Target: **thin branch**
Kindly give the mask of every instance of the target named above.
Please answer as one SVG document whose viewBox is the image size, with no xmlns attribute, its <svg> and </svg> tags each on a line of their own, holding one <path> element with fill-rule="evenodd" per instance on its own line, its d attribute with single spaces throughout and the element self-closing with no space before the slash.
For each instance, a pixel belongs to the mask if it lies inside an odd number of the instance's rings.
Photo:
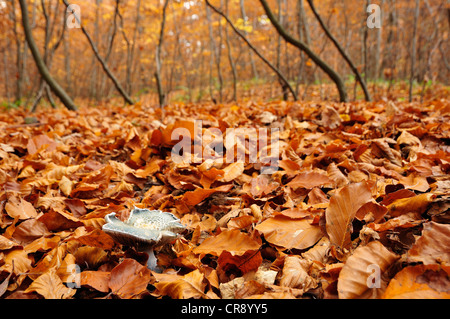
<svg viewBox="0 0 450 319">
<path fill-rule="evenodd" d="M 249 47 L 265 64 L 271 68 L 288 88 L 291 93 L 296 101 L 298 100 L 297 96 L 295 92 L 291 86 L 288 81 L 280 71 L 273 65 L 263 56 L 261 54 L 251 43 L 234 25 L 231 21 L 225 14 L 215 7 L 208 1 L 210 0 L 206 0 L 206 4 L 210 7 L 217 13 L 223 17 L 231 27 L 236 34 L 243 39 L 243 40 Z"/>
<path fill-rule="evenodd" d="M 104 60 L 100 55 L 96 46 L 88 33 L 81 23 L 78 16 L 73 12 L 76 19 L 83 33 L 86 37 L 97 59 L 100 63 L 103 69 L 110 79 L 111 79 L 115 86 L 117 90 L 122 96 L 126 102 L 127 103 L 131 105 L 135 103 L 133 101 L 132 99 L 125 91 L 122 87 L 117 79 L 114 75 L 109 68 L 107 64 Z M 63 1 L 67 8 L 69 8 L 70 4 L 67 0 L 63 0 Z"/>
</svg>

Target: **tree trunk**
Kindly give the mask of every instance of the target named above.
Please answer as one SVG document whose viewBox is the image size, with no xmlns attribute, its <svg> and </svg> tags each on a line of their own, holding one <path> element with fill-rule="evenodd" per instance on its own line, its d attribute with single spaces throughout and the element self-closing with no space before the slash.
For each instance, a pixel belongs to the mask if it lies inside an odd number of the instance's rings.
<svg viewBox="0 0 450 319">
<path fill-rule="evenodd" d="M 253 77 L 257 80 L 259 76 L 257 71 L 255 62 L 254 60 L 252 51 L 249 52 L 250 64 L 252 69 Z M 247 19 L 245 10 L 244 1 L 245 0 L 240 0 L 240 6 L 241 14 L 245 27 L 246 19 Z M 246 35 L 246 38 L 248 34 L 246 30 L 244 28 L 243 33 L 245 37 Z"/>
<path fill-rule="evenodd" d="M 228 29 L 229 28 L 225 27 L 225 40 L 227 48 L 228 58 L 230 66 L 232 71 L 233 83 L 233 93 L 232 100 L 236 102 L 237 100 L 237 73 L 234 61 L 232 55 L 231 46 L 228 33 Z M 227 15 L 228 13 L 228 2 L 227 0 L 225 6 L 225 11 Z"/>
<path fill-rule="evenodd" d="M 416 38 L 417 30 L 417 26 L 419 17 L 420 7 L 420 0 L 416 0 L 415 3 L 414 23 L 413 30 L 412 38 L 411 55 L 411 65 L 409 89 L 409 102 L 412 102 L 412 98 L 413 84 L 415 76 L 416 48 L 416 44 L 417 40 Z"/>
<path fill-rule="evenodd" d="M 339 75 L 324 61 L 317 55 L 307 46 L 302 42 L 292 37 L 279 23 L 268 5 L 266 0 L 259 0 L 265 10 L 266 14 L 276 29 L 287 42 L 293 45 L 307 54 L 309 58 L 325 72 L 335 84 L 339 93 L 340 101 L 343 102 L 347 102 L 348 100 L 346 91 L 344 83 Z"/>
<path fill-rule="evenodd" d="M 156 57 L 156 67 L 155 76 L 157 87 L 159 102 L 160 107 L 163 107 L 166 103 L 165 98 L 166 96 L 162 85 L 161 76 L 161 70 L 162 66 L 161 59 L 161 52 L 163 41 L 164 35 L 164 31 L 166 19 L 166 11 L 168 6 L 169 0 L 165 0 L 163 8 L 162 16 L 161 25 L 158 44 L 156 50 L 155 59 Z"/>
<path fill-rule="evenodd" d="M 360 84 L 364 92 L 365 98 L 367 101 L 371 101 L 371 97 L 366 85 L 366 83 L 362 78 L 359 72 L 354 64 L 337 40 L 331 33 L 318 13 L 314 5 L 313 0 L 307 0 L 313 13 L 317 19 L 323 30 L 327 36 L 333 43 L 341 55 L 347 63 L 355 75 L 356 78 Z"/>
<path fill-rule="evenodd" d="M 27 42 L 29 46 L 35 61 L 37 67 L 42 77 L 58 97 L 64 105 L 64 106 L 70 110 L 78 110 L 75 104 L 62 87 L 54 80 L 49 71 L 44 61 L 34 40 L 31 30 L 29 22 L 27 5 L 26 0 L 19 0 L 20 5 L 22 13 L 22 22 Z"/>
<path fill-rule="evenodd" d="M 82 31 L 86 37 L 93 51 L 95 56 L 100 63 L 103 69 L 114 84 L 117 90 L 122 96 L 126 102 L 127 103 L 131 105 L 135 103 L 133 101 L 132 99 L 125 91 L 120 84 L 117 79 L 111 71 L 106 63 L 100 55 L 98 51 L 96 46 L 89 35 L 86 30 L 78 19 L 77 15 L 74 14 L 75 17 L 80 25 Z M 70 5 L 67 0 L 63 0 L 64 3 L 68 8 Z"/>
<path fill-rule="evenodd" d="M 223 17 L 231 27 L 236 34 L 244 40 L 244 41 L 249 47 L 265 64 L 270 67 L 286 85 L 293 96 L 294 100 L 298 100 L 295 92 L 283 74 L 264 57 L 249 41 L 234 25 L 230 19 L 222 12 L 211 4 L 209 0 L 205 0 L 206 4 L 210 7 L 217 13 Z"/>
</svg>

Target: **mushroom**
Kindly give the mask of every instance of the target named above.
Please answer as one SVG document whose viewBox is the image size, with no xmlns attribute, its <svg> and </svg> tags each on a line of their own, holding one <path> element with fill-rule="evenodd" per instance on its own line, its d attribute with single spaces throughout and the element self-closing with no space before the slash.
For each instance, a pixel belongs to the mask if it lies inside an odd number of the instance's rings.
<svg viewBox="0 0 450 319">
<path fill-rule="evenodd" d="M 130 214 L 129 218 L 124 222 L 120 220 L 116 217 L 115 213 L 111 213 L 105 216 L 106 224 L 102 226 L 103 231 L 110 235 L 114 240 L 123 245 L 134 246 L 136 250 L 146 252 L 149 256 L 147 263 L 147 267 L 154 271 L 161 271 L 157 266 L 157 260 L 154 253 L 154 248 L 165 244 L 176 238 L 178 234 L 185 230 L 185 226 L 181 224 L 179 219 L 172 214 L 158 210 L 141 209 L 134 207 Z"/>
</svg>

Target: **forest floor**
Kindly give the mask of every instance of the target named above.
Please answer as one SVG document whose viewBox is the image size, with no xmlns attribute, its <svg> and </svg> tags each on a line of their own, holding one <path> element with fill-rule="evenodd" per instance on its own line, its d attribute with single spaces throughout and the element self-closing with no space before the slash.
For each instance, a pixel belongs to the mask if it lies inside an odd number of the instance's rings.
<svg viewBox="0 0 450 319">
<path fill-rule="evenodd" d="M 328 101 L 296 102 L 247 102 L 218 105 L 207 103 L 171 105 L 162 110 L 148 107 L 143 103 L 126 107 L 106 106 L 84 107 L 77 111 L 40 109 L 32 115 L 21 109 L 2 110 L 0 117 L 0 298 L 205 298 L 209 299 L 230 298 L 450 298 L 450 214 L 450 101 L 446 87 L 433 97 L 425 95 L 423 101 L 406 102 L 404 98 L 374 102 L 337 103 Z M 135 206 L 172 212 L 187 228 L 175 241 L 155 250 L 162 273 L 146 268 L 147 254 L 116 242 L 102 230 L 105 215 L 114 212 L 124 221 Z M 207 158 L 206 146 L 220 150 L 220 144 L 226 143 L 225 133 L 232 128 L 242 128 L 246 136 L 236 140 L 216 158 Z M 179 140 L 171 140 L 174 132 L 191 139 L 188 147 L 193 151 L 182 163 L 175 161 L 171 152 Z M 262 174 L 262 170 L 275 146 L 279 148 L 274 172 Z M 232 149 L 243 150 L 244 160 L 224 163 L 223 159 Z M 261 132 L 273 134 L 278 133 L 272 142 L 265 141 Z M 252 156 L 254 150 L 258 151 L 255 162 Z"/>
</svg>

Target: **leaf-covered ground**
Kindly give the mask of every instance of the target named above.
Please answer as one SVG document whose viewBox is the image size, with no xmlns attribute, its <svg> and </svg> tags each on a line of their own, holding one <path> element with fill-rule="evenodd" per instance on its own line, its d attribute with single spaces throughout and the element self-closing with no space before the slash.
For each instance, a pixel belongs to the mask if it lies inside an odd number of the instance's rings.
<svg viewBox="0 0 450 319">
<path fill-rule="evenodd" d="M 450 298 L 450 292 L 450 198 L 450 148 L 450 100 L 441 99 L 422 103 L 390 102 L 341 104 L 278 102 L 231 105 L 173 105 L 162 112 L 138 105 L 131 107 L 90 107 L 75 113 L 63 110 L 42 110 L 31 116 L 20 110 L 3 111 L 0 117 L 0 298 L 339 298 Z M 177 216 L 188 228 L 177 240 L 155 251 L 163 274 L 145 268 L 147 255 L 114 242 L 102 229 L 105 215 L 115 211 L 123 220 L 134 206 L 167 211 Z M 280 128 L 278 171 L 271 174 L 260 174 L 262 165 L 248 160 L 229 164 L 202 158 L 202 146 L 214 142 L 215 129 L 234 128 Z M 173 163 L 170 152 L 176 141 L 170 140 L 174 128 L 184 128 L 194 133 L 194 120 L 202 120 L 203 144 L 192 145 L 192 163 Z M 261 141 L 250 136 L 247 142 L 237 142 L 236 149 L 250 150 L 251 144 Z"/>
</svg>

